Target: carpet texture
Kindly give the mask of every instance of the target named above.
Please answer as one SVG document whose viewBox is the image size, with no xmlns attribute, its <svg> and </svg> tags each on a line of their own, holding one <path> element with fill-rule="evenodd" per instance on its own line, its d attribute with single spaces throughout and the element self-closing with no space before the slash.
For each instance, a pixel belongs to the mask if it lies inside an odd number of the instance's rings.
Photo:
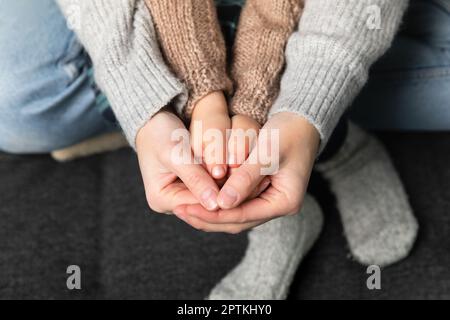
<svg viewBox="0 0 450 320">
<path fill-rule="evenodd" d="M 175 218 L 153 213 L 147 207 L 135 156 L 130 149 L 63 164 L 56 163 L 48 156 L 31 156 L 23 157 L 0 154 L 0 299 L 24 298 L 35 299 L 203 299 L 218 281 L 239 262 L 244 253 L 247 242 L 246 233 L 236 236 L 196 232 Z M 289 299 L 450 299 L 450 134 L 395 133 L 381 135 L 389 151 L 404 183 L 420 225 L 418 240 L 409 258 L 401 263 L 382 270 L 381 290 L 369 291 L 366 286 L 366 269 L 350 259 L 332 194 L 322 179 L 315 174 L 310 191 L 316 195 L 325 212 L 325 226 L 320 238 L 297 272 Z M 66 268 L 70 265 L 80 265 L 82 274 L 82 291 L 69 291 L 66 287 Z"/>
</svg>

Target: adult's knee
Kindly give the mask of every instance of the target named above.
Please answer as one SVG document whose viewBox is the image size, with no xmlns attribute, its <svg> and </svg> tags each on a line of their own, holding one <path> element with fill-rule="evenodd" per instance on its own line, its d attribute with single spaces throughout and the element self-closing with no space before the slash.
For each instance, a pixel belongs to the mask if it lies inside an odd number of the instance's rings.
<svg viewBox="0 0 450 320">
<path fill-rule="evenodd" d="M 0 151 L 17 154 L 46 153 L 66 146 L 70 144 L 74 141 L 74 133 L 69 129 L 74 125 L 67 120 L 76 121 L 64 114 L 71 102 L 67 101 L 59 102 L 61 96 L 53 92 L 48 92 L 48 94 L 41 94 L 45 87 L 29 82 L 20 75 L 9 72 L 0 75 Z"/>
<path fill-rule="evenodd" d="M 95 135 L 112 130 L 113 126 L 108 124 L 95 107 L 95 96 L 82 91 L 67 95 L 63 92 L 55 95 L 49 95 L 45 97 L 36 98 L 32 92 L 26 90 L 22 92 L 13 92 L 6 94 L 0 91 L 0 151 L 17 154 L 46 153 L 69 146 Z"/>
<path fill-rule="evenodd" d="M 9 98 L 8 100 L 2 99 L 5 97 L 0 97 L 0 151 L 17 154 L 47 153 L 60 147 L 62 143 L 61 135 L 53 129 L 53 125 L 45 117 L 38 113 L 35 114 L 24 112 L 25 106 L 13 102 L 18 100 Z"/>
<path fill-rule="evenodd" d="M 450 6 L 446 0 L 441 0 L 421 1 L 417 0 L 415 1 L 411 1 L 410 8 L 405 20 L 403 28 L 409 36 L 415 39 L 417 38 L 427 45 L 440 51 L 443 50 L 450 51 Z"/>
<path fill-rule="evenodd" d="M 0 32 L 0 42 L 2 46 L 0 53 L 0 150 L 15 153 L 35 153 L 48 152 L 77 142 L 101 131 L 104 127 L 101 117 L 95 107 L 95 96 L 86 67 L 88 59 L 74 33 L 67 28 L 65 20 L 54 0 L 44 0 L 37 5 L 32 1 L 21 0 L 11 3 L 0 4 L 0 19 L 3 23 Z M 17 21 L 24 21 L 23 28 L 17 28 Z"/>
</svg>

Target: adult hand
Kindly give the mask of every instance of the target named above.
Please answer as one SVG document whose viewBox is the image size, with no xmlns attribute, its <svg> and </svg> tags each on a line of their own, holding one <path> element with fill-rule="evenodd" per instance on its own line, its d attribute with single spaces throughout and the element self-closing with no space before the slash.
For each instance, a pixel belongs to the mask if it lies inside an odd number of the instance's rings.
<svg viewBox="0 0 450 320">
<path fill-rule="evenodd" d="M 228 142 L 228 163 L 229 167 L 228 174 L 229 176 L 239 168 L 247 159 L 251 151 L 254 147 L 258 139 L 258 135 L 261 128 L 260 124 L 255 120 L 248 116 L 239 114 L 233 116 L 231 120 L 232 124 L 231 133 Z M 270 184 L 270 178 L 265 177 L 260 183 L 250 194 L 246 199 L 252 199 L 260 195 Z"/>
<path fill-rule="evenodd" d="M 219 194 L 218 201 L 221 209 L 215 212 L 209 212 L 200 205 L 194 204 L 184 204 L 175 208 L 174 213 L 181 219 L 197 229 L 210 232 L 223 232 L 235 234 L 256 226 L 278 217 L 298 213 L 302 204 L 318 149 L 320 138 L 316 129 L 304 118 L 288 112 L 274 115 L 263 128 L 267 132 L 274 130 L 279 133 L 279 170 L 271 177 L 270 186 L 256 198 L 247 200 L 253 191 L 261 182 L 265 176 L 262 172 L 265 166 L 258 155 L 259 150 L 263 150 L 270 145 L 271 150 L 275 150 L 273 141 L 269 141 L 268 136 L 260 133 L 257 145 L 243 165 L 235 170 L 225 184 Z"/>
<path fill-rule="evenodd" d="M 187 148 L 182 149 L 189 154 L 178 155 L 174 154 L 174 150 L 179 150 L 180 142 L 172 138 L 175 132 L 184 133 L 189 139 L 189 133 L 180 119 L 175 115 L 167 111 L 162 111 L 154 116 L 137 134 L 136 146 L 140 169 L 143 179 L 147 200 L 150 208 L 157 212 L 164 213 L 171 212 L 177 206 L 183 204 L 200 204 L 209 210 L 214 210 L 218 209 L 217 196 L 219 189 L 217 185 L 205 169 L 199 164 L 195 164 L 188 140 Z M 186 156 L 183 158 L 174 159 L 174 156 Z"/>
</svg>

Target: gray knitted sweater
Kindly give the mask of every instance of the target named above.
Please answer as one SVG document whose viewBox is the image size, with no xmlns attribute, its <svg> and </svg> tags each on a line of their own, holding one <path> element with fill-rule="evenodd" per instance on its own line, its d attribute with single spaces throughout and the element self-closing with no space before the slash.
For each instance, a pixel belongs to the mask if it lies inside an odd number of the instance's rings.
<svg viewBox="0 0 450 320">
<path fill-rule="evenodd" d="M 57 0 L 64 14 L 93 61 L 96 82 L 108 99 L 121 126 L 131 146 L 135 148 L 135 140 L 138 130 L 156 113 L 172 101 L 182 105 L 186 103 L 187 99 L 185 88 L 171 72 L 165 64 L 159 48 L 150 13 L 143 0 Z"/>
<path fill-rule="evenodd" d="M 408 0 L 306 0 L 304 12 L 297 31 L 290 38 L 286 51 L 286 69 L 282 78 L 280 94 L 271 110 L 271 115 L 285 111 L 294 112 L 308 119 L 318 130 L 325 144 L 342 114 L 359 92 L 367 80 L 369 68 L 387 49 L 390 45 L 406 8 Z M 92 58 L 97 82 L 107 97 L 131 145 L 134 146 L 137 131 L 157 112 L 172 101 L 181 106 L 187 100 L 185 88 L 167 68 L 160 52 L 151 17 L 143 0 L 57 0 L 68 20 L 78 19 L 75 30 L 79 38 Z"/>
<path fill-rule="evenodd" d="M 291 37 L 286 48 L 286 69 L 282 78 L 280 92 L 278 98 L 271 109 L 271 115 L 285 111 L 294 112 L 308 119 L 318 130 L 322 138 L 322 147 L 324 146 L 346 108 L 350 105 L 367 81 L 369 68 L 390 46 L 409 2 L 408 0 L 305 0 L 305 8 L 297 31 Z"/>
</svg>

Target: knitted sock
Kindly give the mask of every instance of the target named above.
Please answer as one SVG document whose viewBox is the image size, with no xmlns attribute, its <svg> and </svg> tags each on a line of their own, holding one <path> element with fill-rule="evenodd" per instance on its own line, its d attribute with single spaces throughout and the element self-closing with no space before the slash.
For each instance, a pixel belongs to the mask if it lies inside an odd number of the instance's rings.
<svg viewBox="0 0 450 320">
<path fill-rule="evenodd" d="M 209 300 L 241 300 L 286 299 L 290 285 L 300 262 L 315 242 L 321 230 L 323 222 L 323 216 L 320 207 L 311 196 L 306 195 L 303 207 L 300 213 L 294 216 L 288 216 L 276 219 L 254 229 L 249 234 L 249 244 L 243 259 L 234 269 L 217 284 L 208 297 Z"/>
<path fill-rule="evenodd" d="M 395 263 L 406 257 L 410 251 L 416 238 L 418 230 L 418 225 L 408 201 L 407 196 L 399 177 L 384 147 L 375 137 L 366 133 L 355 125 L 350 124 L 346 141 L 338 153 L 333 158 L 322 164 L 318 164 L 317 168 L 329 181 L 332 189 L 337 199 L 337 205 L 340 212 L 345 234 L 352 254 L 356 260 L 363 264 L 385 266 Z"/>
</svg>

